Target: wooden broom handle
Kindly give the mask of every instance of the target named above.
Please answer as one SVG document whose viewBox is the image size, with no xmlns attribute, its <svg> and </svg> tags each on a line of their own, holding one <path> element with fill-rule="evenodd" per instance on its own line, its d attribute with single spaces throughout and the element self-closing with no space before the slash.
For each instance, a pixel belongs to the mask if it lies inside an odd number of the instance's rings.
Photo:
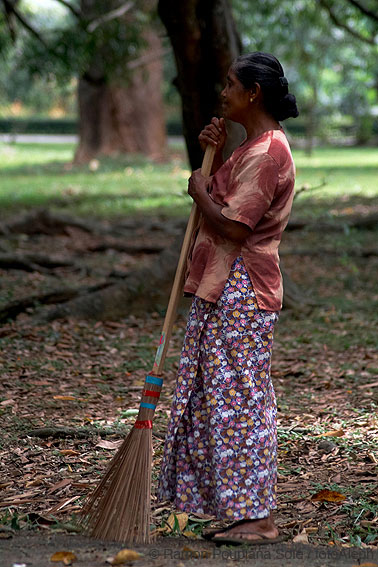
<svg viewBox="0 0 378 567">
<path fill-rule="evenodd" d="M 169 343 L 172 329 L 184 281 L 187 258 L 193 232 L 198 223 L 199 217 L 199 213 L 196 204 L 193 203 L 185 234 L 178 263 L 172 288 L 165 318 L 161 335 L 159 346 L 157 350 L 153 367 L 152 373 L 157 376 L 161 375 L 163 369 L 165 358 Z M 202 175 L 207 177 L 210 176 L 216 147 L 208 145 L 206 149 L 201 168 Z"/>
</svg>

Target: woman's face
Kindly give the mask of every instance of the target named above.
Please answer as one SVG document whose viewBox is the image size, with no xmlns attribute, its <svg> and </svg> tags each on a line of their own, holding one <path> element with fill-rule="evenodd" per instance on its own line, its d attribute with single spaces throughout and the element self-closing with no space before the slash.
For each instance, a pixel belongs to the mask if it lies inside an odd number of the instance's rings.
<svg viewBox="0 0 378 567">
<path fill-rule="evenodd" d="M 234 121 L 243 123 L 244 120 L 249 108 L 250 91 L 246 90 L 239 80 L 237 78 L 232 68 L 230 68 L 227 77 L 226 85 L 221 93 L 222 99 L 222 104 L 223 116 Z"/>
</svg>

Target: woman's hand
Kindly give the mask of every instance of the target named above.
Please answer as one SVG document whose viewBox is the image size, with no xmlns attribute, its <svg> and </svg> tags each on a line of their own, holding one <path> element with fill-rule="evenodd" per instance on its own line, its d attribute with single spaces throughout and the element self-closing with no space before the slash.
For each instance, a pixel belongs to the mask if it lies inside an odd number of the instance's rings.
<svg viewBox="0 0 378 567">
<path fill-rule="evenodd" d="M 200 143 L 201 147 L 204 151 L 209 144 L 216 147 L 216 153 L 221 152 L 225 144 L 227 137 L 227 135 L 224 118 L 219 118 L 213 117 L 210 124 L 204 127 L 199 136 L 198 139 Z"/>
<path fill-rule="evenodd" d="M 207 199 L 208 198 L 207 191 L 209 179 L 201 174 L 201 170 L 199 169 L 194 171 L 189 179 L 188 188 L 188 193 L 194 201 L 198 202 L 199 199 L 206 194 Z"/>
</svg>

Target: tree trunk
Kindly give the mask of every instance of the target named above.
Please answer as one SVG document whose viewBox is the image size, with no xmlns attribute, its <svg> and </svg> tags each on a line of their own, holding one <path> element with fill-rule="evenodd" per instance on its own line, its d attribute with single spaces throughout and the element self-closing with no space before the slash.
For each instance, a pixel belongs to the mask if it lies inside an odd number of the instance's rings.
<svg viewBox="0 0 378 567">
<path fill-rule="evenodd" d="M 307 110 L 306 123 L 306 131 L 305 152 L 307 156 L 311 156 L 313 151 L 315 134 L 316 130 L 316 124 L 317 116 L 316 118 L 317 111 L 318 93 L 317 84 L 314 82 L 312 85 L 313 96 Z"/>
<path fill-rule="evenodd" d="M 79 80 L 78 91 L 79 121 L 79 143 L 75 156 L 75 163 L 84 163 L 99 155 L 116 155 L 122 153 L 142 153 L 154 159 L 163 159 L 166 154 L 166 137 L 162 91 L 161 86 L 163 77 L 162 50 L 161 41 L 155 29 L 148 29 L 142 33 L 146 46 L 144 52 L 139 54 L 138 61 L 141 63 L 131 70 L 126 60 L 124 66 L 126 71 L 124 77 L 108 77 L 105 52 L 108 47 L 100 45 L 88 68 Z M 93 15 L 93 0 L 82 0 L 83 13 Z"/>
<path fill-rule="evenodd" d="M 240 54 L 241 44 L 234 22 L 228 0 L 188 0 L 181 2 L 174 0 L 159 0 L 158 8 L 160 16 L 166 28 L 174 51 L 177 68 L 177 79 L 176 83 L 182 99 L 183 129 L 191 165 L 193 169 L 200 167 L 203 155 L 198 142 L 198 134 L 206 123 L 215 115 L 220 115 L 220 106 L 219 95 L 224 86 L 229 67 L 234 58 Z M 229 142 L 235 147 L 240 139 L 240 133 L 235 141 L 232 131 Z"/>
</svg>

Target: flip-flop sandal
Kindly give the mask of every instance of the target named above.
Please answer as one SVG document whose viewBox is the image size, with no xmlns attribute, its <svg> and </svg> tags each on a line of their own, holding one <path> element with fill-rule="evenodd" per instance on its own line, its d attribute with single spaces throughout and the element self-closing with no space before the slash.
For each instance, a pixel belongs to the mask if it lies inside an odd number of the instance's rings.
<svg viewBox="0 0 378 567">
<path fill-rule="evenodd" d="M 214 537 L 210 540 L 217 545 L 247 545 L 254 546 L 272 544 L 283 542 L 286 539 L 282 536 L 278 536 L 275 538 L 270 538 L 260 533 L 254 532 L 247 532 L 251 535 L 254 535 L 258 536 L 258 539 L 251 539 L 240 537 L 225 536 L 223 537 Z"/>
<path fill-rule="evenodd" d="M 212 540 L 212 539 L 215 535 L 219 533 L 226 532 L 232 528 L 239 526 L 243 524 L 249 520 L 242 519 L 238 520 L 227 526 L 223 526 L 222 528 L 218 527 L 219 528 L 212 528 L 204 529 L 202 533 L 202 537 L 207 540 Z"/>
<path fill-rule="evenodd" d="M 224 532 L 228 529 L 225 527 L 221 528 L 212 528 L 204 529 L 201 535 L 201 537 L 209 541 L 217 534 L 220 533 Z"/>
</svg>

